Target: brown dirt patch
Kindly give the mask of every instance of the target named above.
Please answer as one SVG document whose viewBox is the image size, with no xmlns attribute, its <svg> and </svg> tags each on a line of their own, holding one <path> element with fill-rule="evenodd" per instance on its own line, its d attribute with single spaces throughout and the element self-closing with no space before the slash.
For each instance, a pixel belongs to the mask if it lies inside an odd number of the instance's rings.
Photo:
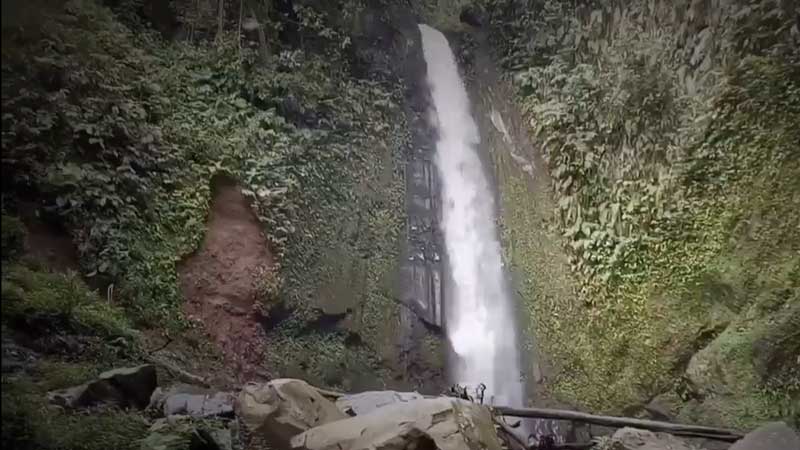
<svg viewBox="0 0 800 450">
<path fill-rule="evenodd" d="M 186 260 L 179 269 L 180 284 L 185 300 L 184 309 L 190 319 L 200 320 L 210 340 L 216 343 L 231 371 L 239 381 L 261 378 L 264 373 L 261 367 L 264 357 L 265 338 L 263 329 L 259 323 L 259 315 L 256 308 L 258 287 L 273 262 L 262 228 L 238 186 L 228 180 L 216 180 L 214 184 L 214 196 L 205 238 L 200 250 Z"/>
</svg>

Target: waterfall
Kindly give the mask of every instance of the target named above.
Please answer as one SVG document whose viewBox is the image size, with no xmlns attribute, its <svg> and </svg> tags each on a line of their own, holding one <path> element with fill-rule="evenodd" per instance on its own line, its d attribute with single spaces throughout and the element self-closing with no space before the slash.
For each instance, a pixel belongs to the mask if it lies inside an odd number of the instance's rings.
<svg viewBox="0 0 800 450">
<path fill-rule="evenodd" d="M 427 78 L 433 102 L 431 117 L 438 132 L 436 147 L 436 163 L 442 187 L 442 229 L 448 261 L 449 277 L 445 293 L 445 324 L 447 336 L 455 355 L 455 363 L 451 370 L 454 382 L 474 388 L 482 383 L 486 386 L 485 401 L 500 405 L 520 406 L 525 404 L 525 390 L 519 361 L 518 338 L 514 316 L 513 299 L 509 294 L 501 257 L 501 248 L 494 219 L 495 211 L 493 191 L 479 155 L 480 139 L 478 128 L 471 114 L 469 99 L 456 62 L 447 40 L 440 31 L 425 25 L 420 25 L 424 56 L 427 66 Z"/>
</svg>

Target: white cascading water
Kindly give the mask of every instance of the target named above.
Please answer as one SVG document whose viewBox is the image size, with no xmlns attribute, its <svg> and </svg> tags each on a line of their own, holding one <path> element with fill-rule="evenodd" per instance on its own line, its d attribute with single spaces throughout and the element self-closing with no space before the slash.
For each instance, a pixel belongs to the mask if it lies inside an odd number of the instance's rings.
<svg viewBox="0 0 800 450">
<path fill-rule="evenodd" d="M 501 260 L 501 248 L 494 219 L 495 213 L 493 193 L 479 156 L 480 135 L 470 112 L 470 103 L 453 54 L 445 37 L 439 30 L 420 24 L 424 57 L 427 64 L 427 80 L 431 91 L 438 134 L 436 149 L 436 162 L 442 186 L 442 227 L 450 272 L 445 299 L 446 331 L 457 360 L 452 372 L 456 383 L 474 388 L 482 383 L 486 386 L 485 401 L 498 405 L 519 406 L 525 404 L 525 392 L 519 365 L 516 326 Z"/>
</svg>

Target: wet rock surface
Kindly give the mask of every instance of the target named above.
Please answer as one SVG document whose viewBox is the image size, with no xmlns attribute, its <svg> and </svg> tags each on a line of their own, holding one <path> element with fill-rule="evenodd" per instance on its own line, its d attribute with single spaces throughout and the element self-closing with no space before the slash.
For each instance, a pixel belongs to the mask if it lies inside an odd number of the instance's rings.
<svg viewBox="0 0 800 450">
<path fill-rule="evenodd" d="M 433 163 L 436 133 L 429 119 L 430 104 L 429 91 L 425 80 L 426 66 L 423 56 L 417 17 L 410 8 L 401 5 L 367 2 L 367 6 L 353 19 L 346 27 L 353 30 L 351 37 L 351 70 L 355 77 L 383 81 L 402 86 L 403 91 L 402 110 L 409 137 L 407 145 L 398 149 L 397 156 L 403 158 L 400 164 L 404 170 L 406 220 L 402 256 L 392 276 L 391 285 L 392 297 L 398 304 L 397 322 L 387 345 L 382 342 L 378 343 L 382 357 L 392 367 L 393 377 L 385 386 L 400 390 L 415 389 L 425 392 L 440 392 L 445 386 L 443 362 L 444 358 L 441 344 L 443 276 L 442 271 L 444 261 L 437 221 L 440 215 L 438 174 Z M 373 389 L 380 386 L 360 386 L 365 389 Z M 349 285 L 358 285 L 357 279 Z M 365 345 L 377 345 L 373 341 Z"/>
</svg>

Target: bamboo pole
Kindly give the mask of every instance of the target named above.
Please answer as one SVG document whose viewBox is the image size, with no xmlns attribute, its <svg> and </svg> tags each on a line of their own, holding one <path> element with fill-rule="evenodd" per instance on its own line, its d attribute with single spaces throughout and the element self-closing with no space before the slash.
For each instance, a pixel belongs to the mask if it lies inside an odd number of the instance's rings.
<svg viewBox="0 0 800 450">
<path fill-rule="evenodd" d="M 499 406 L 492 408 L 495 413 L 505 416 L 575 421 L 610 427 L 631 427 L 655 431 L 667 432 L 671 434 L 692 437 L 700 437 L 729 442 L 734 442 L 742 438 L 742 434 L 734 430 L 702 426 L 679 424 L 652 420 L 596 415 L 574 411 L 539 408 L 516 408 Z"/>
</svg>

